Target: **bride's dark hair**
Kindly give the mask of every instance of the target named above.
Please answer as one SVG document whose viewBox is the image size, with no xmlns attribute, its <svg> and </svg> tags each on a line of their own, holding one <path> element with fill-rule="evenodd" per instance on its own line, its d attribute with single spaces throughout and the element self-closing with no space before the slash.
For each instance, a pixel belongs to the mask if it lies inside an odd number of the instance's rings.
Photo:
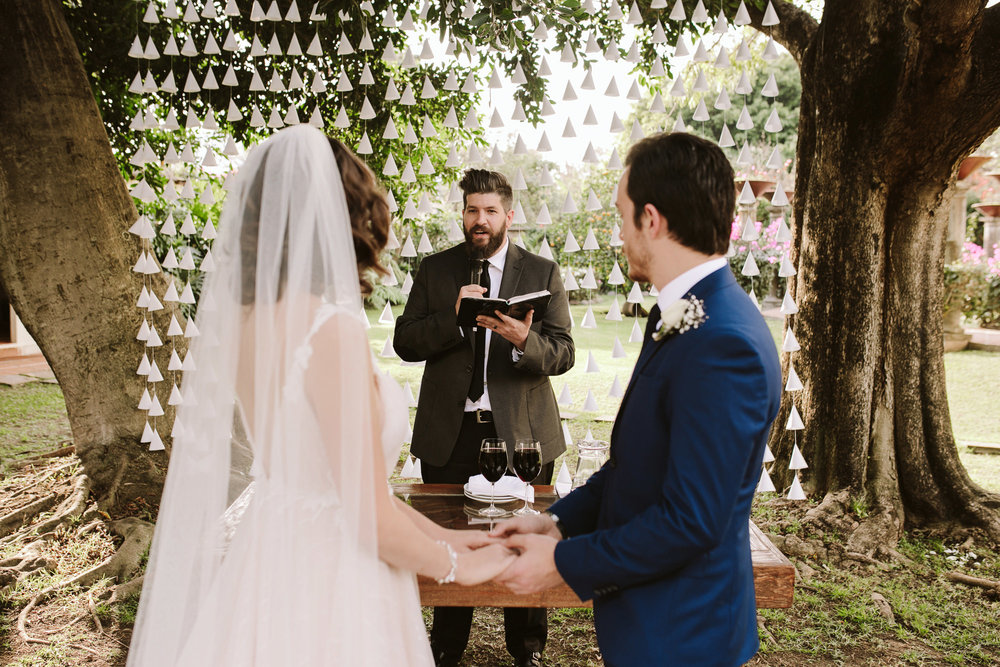
<svg viewBox="0 0 1000 667">
<path fill-rule="evenodd" d="M 369 295 L 373 288 L 367 274 L 370 270 L 385 276 L 390 271 L 380 263 L 380 255 L 387 242 L 390 225 L 390 214 L 387 202 L 370 169 L 351 151 L 338 140 L 331 137 L 329 141 L 335 156 L 342 180 L 350 216 L 361 292 L 363 296 Z"/>
<path fill-rule="evenodd" d="M 341 177 L 349 214 L 356 258 L 359 283 L 362 296 L 370 295 L 373 287 L 368 275 L 371 271 L 386 276 L 390 271 L 380 263 L 380 255 L 387 242 L 391 222 L 388 204 L 370 169 L 337 139 L 328 137 Z M 262 192 L 267 156 L 265 155 L 258 172 L 249 186 L 251 195 L 246 198 L 240 237 L 242 259 L 241 300 L 244 305 L 256 302 L 256 257 L 260 220 L 260 197 Z M 284 240 L 284 247 L 276 298 L 280 299 L 283 292 L 287 258 L 287 235 Z M 313 292 L 321 295 L 326 285 L 312 284 Z"/>
</svg>

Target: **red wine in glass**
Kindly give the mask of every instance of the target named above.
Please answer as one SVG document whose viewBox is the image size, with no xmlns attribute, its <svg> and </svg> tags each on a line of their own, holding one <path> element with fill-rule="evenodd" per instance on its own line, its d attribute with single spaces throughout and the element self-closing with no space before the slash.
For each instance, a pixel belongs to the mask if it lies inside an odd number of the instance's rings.
<svg viewBox="0 0 1000 667">
<path fill-rule="evenodd" d="M 491 483 L 491 499 L 490 506 L 479 511 L 480 516 L 491 517 L 503 516 L 507 513 L 503 510 L 495 507 L 495 483 L 501 479 L 506 471 L 508 462 L 506 444 L 504 440 L 499 438 L 485 438 L 482 442 L 478 461 L 480 471 L 484 478 Z"/>
<path fill-rule="evenodd" d="M 505 449 L 481 449 L 479 457 L 479 468 L 481 473 L 486 480 L 494 484 L 502 478 L 507 469 L 507 453 Z"/>
<path fill-rule="evenodd" d="M 530 507 L 528 500 L 528 486 L 539 474 L 542 464 L 540 445 L 537 440 L 518 440 L 515 445 L 512 462 L 514 470 L 520 480 L 526 484 L 525 503 L 523 507 L 512 512 L 518 516 L 536 514 L 539 513 Z"/>
<path fill-rule="evenodd" d="M 523 449 L 514 451 L 513 460 L 513 467 L 515 472 L 520 480 L 529 484 L 537 477 L 541 469 L 541 453 L 536 449 Z"/>
</svg>

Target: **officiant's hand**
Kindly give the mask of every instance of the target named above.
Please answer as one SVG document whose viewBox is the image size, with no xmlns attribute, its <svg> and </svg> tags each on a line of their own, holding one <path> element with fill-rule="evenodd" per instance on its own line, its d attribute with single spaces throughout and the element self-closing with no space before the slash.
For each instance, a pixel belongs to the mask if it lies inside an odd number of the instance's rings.
<svg viewBox="0 0 1000 667">
<path fill-rule="evenodd" d="M 498 523 L 489 535 L 496 538 L 504 538 L 518 534 L 532 534 L 545 535 L 558 540 L 562 537 L 558 527 L 548 514 L 542 512 L 541 514 L 516 517 L 512 519 Z"/>
<path fill-rule="evenodd" d="M 558 540 L 547 535 L 531 534 L 516 534 L 506 540 L 505 545 L 519 552 L 517 559 L 495 580 L 518 594 L 528 594 L 540 592 L 564 582 L 556 567 L 554 559 L 554 551 Z"/>
<path fill-rule="evenodd" d="M 515 553 L 498 543 L 459 554 L 456 571 L 456 582 L 462 585 L 474 585 L 493 579 L 511 565 L 517 558 Z"/>
<path fill-rule="evenodd" d="M 470 284 L 461 287 L 455 306 L 456 315 L 458 314 L 461 302 L 462 299 L 468 297 L 478 298 L 484 296 L 487 289 L 477 284 Z"/>
<path fill-rule="evenodd" d="M 529 310 L 524 320 L 519 320 L 495 311 L 495 317 L 482 315 L 478 316 L 476 321 L 478 326 L 485 326 L 509 341 L 523 353 L 533 317 L 533 310 Z"/>
</svg>

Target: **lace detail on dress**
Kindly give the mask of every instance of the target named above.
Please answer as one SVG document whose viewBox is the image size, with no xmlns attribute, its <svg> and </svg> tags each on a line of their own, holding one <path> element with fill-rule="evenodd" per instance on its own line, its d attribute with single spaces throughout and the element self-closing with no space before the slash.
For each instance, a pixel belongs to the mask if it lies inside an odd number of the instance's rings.
<svg viewBox="0 0 1000 667">
<path fill-rule="evenodd" d="M 294 391 L 297 395 L 303 392 L 302 380 L 313 352 L 311 341 L 313 337 L 326 322 L 338 311 L 346 312 L 343 308 L 334 304 L 324 303 L 316 311 L 312 325 L 304 340 L 293 353 L 292 365 L 287 374 L 283 392 L 285 396 Z"/>
</svg>

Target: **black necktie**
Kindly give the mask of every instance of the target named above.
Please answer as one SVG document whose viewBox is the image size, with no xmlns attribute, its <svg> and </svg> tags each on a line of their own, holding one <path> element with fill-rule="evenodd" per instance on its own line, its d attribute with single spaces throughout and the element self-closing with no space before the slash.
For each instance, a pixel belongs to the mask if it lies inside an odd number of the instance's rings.
<svg viewBox="0 0 1000 667">
<path fill-rule="evenodd" d="M 649 313 L 644 336 L 644 342 L 651 339 L 652 335 L 656 329 L 656 326 L 660 319 L 661 311 L 657 302 L 652 308 Z"/>
<path fill-rule="evenodd" d="M 475 328 L 474 345 L 473 370 L 468 396 L 473 401 L 478 401 L 482 396 L 484 389 L 484 366 L 486 342 L 486 328 L 481 326 Z M 479 284 L 486 289 L 484 297 L 489 298 L 490 292 L 489 264 L 487 260 L 481 260 L 482 267 Z"/>
</svg>

